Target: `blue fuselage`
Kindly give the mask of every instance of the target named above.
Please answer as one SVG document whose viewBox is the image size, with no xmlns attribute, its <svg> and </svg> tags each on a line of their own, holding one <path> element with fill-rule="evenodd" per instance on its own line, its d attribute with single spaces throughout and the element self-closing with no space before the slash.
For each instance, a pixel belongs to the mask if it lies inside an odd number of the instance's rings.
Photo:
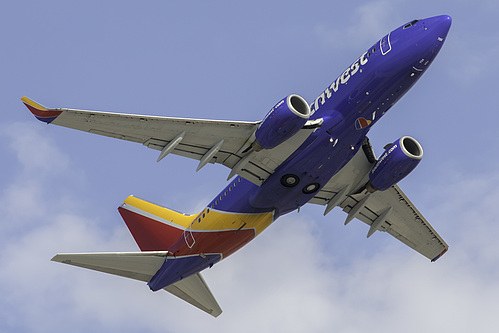
<svg viewBox="0 0 499 333">
<path fill-rule="evenodd" d="M 241 177 L 232 180 L 212 202 L 188 224 L 181 226 L 170 225 L 164 235 L 176 233 L 178 240 L 152 249 L 168 251 L 169 257 L 148 284 L 152 290 L 158 290 L 209 267 L 237 250 L 252 240 L 277 218 L 298 208 L 311 200 L 330 179 L 350 161 L 362 145 L 370 128 L 405 94 L 426 70 L 439 51 L 450 27 L 451 21 L 449 16 L 440 16 L 424 20 L 414 21 L 393 31 L 376 43 L 351 64 L 331 85 L 327 87 L 311 105 L 312 114 L 309 120 L 321 120 L 321 124 L 275 171 L 260 187 Z M 133 216 L 122 210 L 125 220 L 133 221 Z M 175 221 L 184 219 L 176 214 Z"/>
<path fill-rule="evenodd" d="M 274 212 L 274 218 L 292 211 L 307 203 L 357 152 L 370 129 L 415 83 L 427 69 L 439 51 L 450 27 L 451 21 L 450 16 L 439 16 L 411 22 L 393 31 L 377 42 L 357 59 L 311 103 L 312 115 L 309 119 L 323 119 L 322 124 L 260 187 L 240 177 L 232 181 L 208 206 L 219 211 L 241 213 L 251 213 Z M 296 175 L 300 184 L 290 187 L 283 185 L 282 178 L 286 175 Z M 238 185 L 232 186 L 235 181 Z"/>
</svg>

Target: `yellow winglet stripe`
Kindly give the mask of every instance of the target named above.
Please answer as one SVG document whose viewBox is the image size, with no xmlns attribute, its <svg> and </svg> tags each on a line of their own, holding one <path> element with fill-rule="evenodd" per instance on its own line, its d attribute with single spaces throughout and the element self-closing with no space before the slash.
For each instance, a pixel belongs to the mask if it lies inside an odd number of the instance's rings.
<svg viewBox="0 0 499 333">
<path fill-rule="evenodd" d="M 21 98 L 22 101 L 28 105 L 39 110 L 46 111 L 49 109 L 40 104 L 32 100 L 25 96 Z"/>
</svg>

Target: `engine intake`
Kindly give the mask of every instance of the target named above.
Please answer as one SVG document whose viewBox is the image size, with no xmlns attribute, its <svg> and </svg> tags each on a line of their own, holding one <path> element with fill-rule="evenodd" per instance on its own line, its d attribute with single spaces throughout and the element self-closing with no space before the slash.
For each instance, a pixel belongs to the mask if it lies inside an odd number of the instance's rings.
<svg viewBox="0 0 499 333">
<path fill-rule="evenodd" d="M 257 151 L 264 149 L 272 149 L 290 138 L 298 132 L 308 120 L 311 114 L 309 105 L 302 97 L 293 94 L 288 96 L 277 103 L 269 112 L 265 117 L 256 131 L 255 136 L 256 140 L 253 144 L 253 148 Z"/>
<path fill-rule="evenodd" d="M 423 150 L 420 144 L 414 138 L 407 136 L 403 136 L 389 147 L 384 152 L 373 166 L 369 174 L 369 181 L 367 185 L 367 190 L 370 192 L 374 192 L 378 190 L 383 191 L 398 183 L 401 180 L 407 176 L 420 162 L 423 156 Z"/>
</svg>

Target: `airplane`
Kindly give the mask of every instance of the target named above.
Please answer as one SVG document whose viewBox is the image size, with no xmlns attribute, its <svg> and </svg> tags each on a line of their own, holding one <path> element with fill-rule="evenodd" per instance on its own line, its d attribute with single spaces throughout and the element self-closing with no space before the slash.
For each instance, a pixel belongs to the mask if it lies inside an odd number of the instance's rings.
<svg viewBox="0 0 499 333">
<path fill-rule="evenodd" d="M 292 94 L 279 101 L 260 122 L 208 120 L 125 114 L 61 108 L 48 108 L 26 97 L 21 99 L 37 119 L 43 122 L 137 143 L 160 152 L 157 163 L 170 153 L 199 161 L 196 172 L 208 164 L 222 164 L 230 169 L 228 185 L 199 213 L 192 215 L 183 214 L 130 195 L 118 209 L 141 251 L 135 252 L 58 254 L 51 260 L 146 282 L 152 291 L 165 290 L 215 317 L 221 314 L 222 310 L 200 273 L 229 256 L 259 235 L 279 217 L 296 210 L 307 203 L 325 206 L 324 216 L 338 205 L 347 215 L 345 225 L 355 218 L 368 225 L 367 238 L 377 231 L 385 232 L 435 262 L 449 247 L 403 192 L 397 184 L 415 168 L 424 156 L 420 143 L 410 136 L 403 136 L 385 147 L 384 151 L 377 159 L 367 136 L 370 129 L 419 79 L 438 54 L 447 36 L 452 20 L 450 16 L 443 15 L 409 22 L 387 34 L 357 58 L 309 105 L 300 95 Z"/>
</svg>

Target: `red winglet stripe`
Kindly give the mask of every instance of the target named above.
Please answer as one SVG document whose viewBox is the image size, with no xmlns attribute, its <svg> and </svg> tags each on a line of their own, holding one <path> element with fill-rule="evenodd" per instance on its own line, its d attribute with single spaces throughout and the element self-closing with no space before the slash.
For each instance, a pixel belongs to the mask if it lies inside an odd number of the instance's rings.
<svg viewBox="0 0 499 333">
<path fill-rule="evenodd" d="M 50 118 L 59 116 L 62 112 L 63 111 L 57 110 L 41 110 L 34 107 L 26 103 L 24 103 L 31 113 L 37 117 L 44 118 Z"/>
</svg>

